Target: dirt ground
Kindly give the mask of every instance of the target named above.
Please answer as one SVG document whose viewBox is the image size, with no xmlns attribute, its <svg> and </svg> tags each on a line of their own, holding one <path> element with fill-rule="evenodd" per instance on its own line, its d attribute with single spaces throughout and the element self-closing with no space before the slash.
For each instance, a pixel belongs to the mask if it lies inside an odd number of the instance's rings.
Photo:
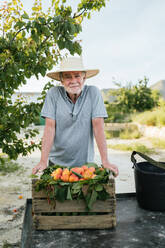
<svg viewBox="0 0 165 248">
<path fill-rule="evenodd" d="M 25 208 L 26 200 L 31 197 L 31 178 L 32 168 L 39 162 L 40 156 L 40 151 L 36 150 L 31 154 L 27 157 L 19 157 L 16 161 L 22 168 L 14 173 L 10 173 L 7 175 L 0 175 L 0 247 L 4 248 L 11 247 L 20 247 L 21 234 Z M 43 133 L 43 128 L 41 125 L 40 130 L 40 134 L 32 141 L 38 140 L 42 137 Z"/>
<path fill-rule="evenodd" d="M 30 177 L 32 169 L 39 161 L 40 157 L 40 152 L 38 149 L 27 157 L 19 157 L 16 162 L 21 165 L 22 169 L 14 173 L 4 176 L 0 175 L 0 247 L 4 248 L 9 247 L 20 247 L 21 234 L 25 208 L 27 198 L 31 198 L 31 177 Z M 119 171 L 120 173 L 116 180 L 116 192 L 135 192 L 134 179 L 131 161 L 130 160 L 130 152 L 121 152 L 108 149 L 108 155 L 111 162 L 117 164 L 119 167 Z M 158 160 L 165 161 L 164 150 L 158 154 L 153 157 Z M 100 162 L 98 152 L 96 148 L 96 162 Z M 37 138 L 39 139 L 42 135 L 43 131 L 43 128 L 40 128 L 40 134 Z M 113 140 L 112 143 L 117 142 Z"/>
</svg>

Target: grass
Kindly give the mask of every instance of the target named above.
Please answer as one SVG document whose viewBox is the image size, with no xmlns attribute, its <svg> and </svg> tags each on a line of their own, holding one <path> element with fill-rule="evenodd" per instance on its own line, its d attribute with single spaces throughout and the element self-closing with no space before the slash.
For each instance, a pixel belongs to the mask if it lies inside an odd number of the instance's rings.
<svg viewBox="0 0 165 248">
<path fill-rule="evenodd" d="M 137 139 L 141 137 L 142 136 L 138 129 L 138 127 L 134 126 L 135 127 L 131 127 L 127 128 L 120 132 L 119 138 L 120 137 L 122 139 Z"/>
<path fill-rule="evenodd" d="M 136 114 L 132 116 L 132 120 L 135 122 L 137 122 L 144 125 L 153 126 L 158 126 L 160 127 L 165 126 L 165 112 L 163 108 L 157 108 L 151 111 L 144 111 L 146 112 Z"/>
<path fill-rule="evenodd" d="M 121 131 L 119 130 L 115 130 L 107 131 L 106 129 L 105 133 L 106 139 L 116 138 L 119 137 Z"/>
<path fill-rule="evenodd" d="M 134 125 L 135 126 L 126 127 L 125 129 L 119 130 L 112 130 L 110 131 L 106 130 L 105 133 L 106 139 L 116 138 L 125 139 L 137 139 L 141 137 L 141 133 L 139 132 L 138 127 Z"/>
<path fill-rule="evenodd" d="M 2 248 L 7 248 L 14 247 L 10 244 L 5 240 L 3 244 Z"/>
<path fill-rule="evenodd" d="M 115 150 L 130 151 L 138 151 L 138 152 L 150 154 L 155 153 L 155 150 L 153 148 L 149 148 L 144 145 L 143 145 L 139 143 L 135 143 L 133 144 L 128 144 L 130 145 L 124 144 L 108 145 L 108 148 L 115 149 Z"/>
<path fill-rule="evenodd" d="M 10 173 L 14 173 L 14 172 L 22 170 L 22 168 L 18 163 L 14 162 L 7 158 L 3 158 L 3 163 L 1 160 L 0 163 L 0 174 L 2 175 L 6 175 Z"/>
<path fill-rule="evenodd" d="M 14 244 L 7 243 L 9 242 L 6 240 L 4 242 L 3 240 L 3 244 L 2 248 L 9 248 L 20 247 L 20 243 L 19 242 Z"/>
<path fill-rule="evenodd" d="M 154 148 L 161 149 L 165 149 L 165 140 L 163 139 L 155 138 L 151 138 L 149 139 L 154 147 Z"/>
</svg>

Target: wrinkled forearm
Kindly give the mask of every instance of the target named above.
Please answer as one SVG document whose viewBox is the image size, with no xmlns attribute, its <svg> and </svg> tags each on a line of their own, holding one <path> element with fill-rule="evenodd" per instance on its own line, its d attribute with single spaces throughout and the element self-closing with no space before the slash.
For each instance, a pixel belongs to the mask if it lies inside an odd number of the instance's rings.
<svg viewBox="0 0 165 248">
<path fill-rule="evenodd" d="M 92 120 L 93 129 L 95 138 L 99 151 L 101 158 L 101 160 L 103 164 L 108 162 L 107 147 L 106 140 L 104 132 L 104 119 L 102 118 L 96 118 Z"/>
<path fill-rule="evenodd" d="M 118 167 L 115 165 L 111 164 L 108 160 L 108 156 L 106 140 L 104 132 L 104 122 L 103 118 L 95 118 L 92 122 L 93 126 L 94 134 L 96 141 L 100 154 L 103 167 L 110 169 L 113 173 L 115 177 L 116 176 L 119 174 Z"/>
<path fill-rule="evenodd" d="M 55 134 L 55 126 L 45 126 L 44 133 L 42 140 L 41 158 L 41 160 L 40 161 L 45 164 L 47 164 L 47 162 L 49 154 L 50 151 L 52 146 Z"/>
</svg>

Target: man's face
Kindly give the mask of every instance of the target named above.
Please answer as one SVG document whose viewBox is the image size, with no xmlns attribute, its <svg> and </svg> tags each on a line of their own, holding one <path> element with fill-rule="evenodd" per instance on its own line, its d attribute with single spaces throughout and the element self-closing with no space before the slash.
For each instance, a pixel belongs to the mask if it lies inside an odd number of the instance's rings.
<svg viewBox="0 0 165 248">
<path fill-rule="evenodd" d="M 78 71 L 72 72 L 68 71 L 70 72 L 63 72 L 62 75 L 62 81 L 61 81 L 66 91 L 70 94 L 80 94 L 82 90 L 84 84 L 85 78 L 85 73 L 83 72 Z"/>
</svg>

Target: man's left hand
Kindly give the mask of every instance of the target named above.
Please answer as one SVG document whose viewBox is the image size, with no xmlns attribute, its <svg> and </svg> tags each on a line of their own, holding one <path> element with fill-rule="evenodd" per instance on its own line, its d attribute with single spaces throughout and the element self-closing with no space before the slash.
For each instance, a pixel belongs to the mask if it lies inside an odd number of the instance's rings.
<svg viewBox="0 0 165 248">
<path fill-rule="evenodd" d="M 119 173 L 118 167 L 115 165 L 108 162 L 104 163 L 103 162 L 103 167 L 108 169 L 113 172 L 114 176 L 117 177 Z"/>
</svg>

